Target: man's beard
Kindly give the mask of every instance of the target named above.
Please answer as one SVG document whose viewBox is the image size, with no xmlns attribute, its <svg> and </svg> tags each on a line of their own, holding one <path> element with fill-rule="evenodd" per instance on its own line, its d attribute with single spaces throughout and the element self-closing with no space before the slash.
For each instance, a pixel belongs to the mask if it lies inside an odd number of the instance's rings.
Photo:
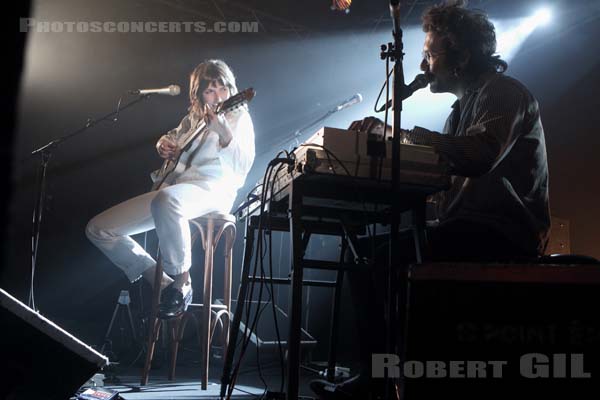
<svg viewBox="0 0 600 400">
<path fill-rule="evenodd" d="M 448 81 L 447 79 L 440 78 L 440 76 L 436 75 L 431 75 L 429 86 L 432 93 L 442 93 L 451 92 L 452 85 Z"/>
<path fill-rule="evenodd" d="M 433 93 L 440 93 L 440 84 L 439 80 L 436 76 L 432 76 L 432 79 L 429 84 L 430 90 Z"/>
</svg>

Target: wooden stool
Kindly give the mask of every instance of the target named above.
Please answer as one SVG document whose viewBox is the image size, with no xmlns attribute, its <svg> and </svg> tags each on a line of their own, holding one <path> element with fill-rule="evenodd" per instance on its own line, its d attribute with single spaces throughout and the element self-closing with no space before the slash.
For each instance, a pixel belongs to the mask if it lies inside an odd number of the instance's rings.
<svg viewBox="0 0 600 400">
<path fill-rule="evenodd" d="M 202 390 L 207 390 L 210 347 L 217 324 L 225 317 L 223 321 L 222 338 L 224 352 L 227 348 L 229 333 L 231 293 L 232 252 L 236 234 L 235 217 L 229 214 L 215 213 L 207 214 L 190 221 L 197 229 L 192 238 L 192 247 L 200 237 L 205 252 L 204 271 L 203 304 L 190 304 L 191 309 L 180 316 L 170 321 L 169 331 L 171 342 L 171 352 L 169 374 L 169 381 L 174 379 L 178 347 L 183 335 L 186 324 L 190 318 L 194 320 L 200 339 L 200 345 L 202 356 L 202 365 L 201 386 Z M 160 284 L 154 284 L 152 308 L 149 324 L 148 347 L 146 361 L 142 372 L 141 385 L 147 384 L 155 345 L 159 335 L 161 320 L 158 315 L 160 300 Z M 212 291 L 214 252 L 223 234 L 225 235 L 224 258 L 224 304 L 212 304 Z M 154 282 L 160 282 L 162 277 L 162 267 L 161 258 L 159 255 Z M 191 310 L 199 307 L 202 311 L 199 324 Z M 211 315 L 215 312 L 214 321 Z"/>
</svg>

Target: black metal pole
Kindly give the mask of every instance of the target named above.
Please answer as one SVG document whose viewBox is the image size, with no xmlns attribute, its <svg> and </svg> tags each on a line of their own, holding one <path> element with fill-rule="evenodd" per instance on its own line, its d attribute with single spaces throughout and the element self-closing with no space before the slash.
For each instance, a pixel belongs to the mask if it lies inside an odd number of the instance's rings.
<svg viewBox="0 0 600 400">
<path fill-rule="evenodd" d="M 393 72 L 393 122 L 392 155 L 392 177 L 391 188 L 393 196 L 388 273 L 388 328 L 387 349 L 388 353 L 398 354 L 401 366 L 405 360 L 404 337 L 405 333 L 402 314 L 406 311 L 406 281 L 407 275 L 406 264 L 401 264 L 398 251 L 399 245 L 400 205 L 398 201 L 400 189 L 400 146 L 402 102 L 402 92 L 405 87 L 403 65 L 403 55 L 402 30 L 400 26 L 400 0 L 390 0 L 390 7 L 391 16 L 393 21 L 393 37 L 394 41 L 389 53 L 394 63 Z M 386 385 L 386 399 L 398 398 L 404 400 L 404 383 L 401 371 L 397 386 L 393 392 L 391 384 Z"/>
</svg>

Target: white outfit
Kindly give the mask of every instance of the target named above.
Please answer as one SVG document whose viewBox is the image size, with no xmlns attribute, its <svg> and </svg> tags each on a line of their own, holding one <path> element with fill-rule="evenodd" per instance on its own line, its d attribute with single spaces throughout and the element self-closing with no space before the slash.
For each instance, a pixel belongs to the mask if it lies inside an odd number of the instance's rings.
<svg viewBox="0 0 600 400">
<path fill-rule="evenodd" d="M 125 201 L 95 216 L 87 225 L 86 232 L 89 239 L 116 265 L 124 271 L 130 281 L 136 281 L 145 270 L 154 266 L 157 262 L 130 236 L 156 228 L 164 271 L 171 275 L 181 274 L 191 267 L 191 237 L 189 220 L 211 212 L 230 212 L 238 190 L 242 187 L 255 157 L 254 131 L 251 118 L 244 107 L 225 115 L 233 134 L 231 142 L 224 148 L 220 146 L 218 133 L 209 130 L 195 140 L 181 156 L 180 161 L 186 164 L 185 170 L 174 177 L 174 184 L 156 191 L 149 192 Z M 195 128 L 199 122 L 189 116 L 184 117 L 179 126 L 167 134 L 175 139 Z"/>
</svg>

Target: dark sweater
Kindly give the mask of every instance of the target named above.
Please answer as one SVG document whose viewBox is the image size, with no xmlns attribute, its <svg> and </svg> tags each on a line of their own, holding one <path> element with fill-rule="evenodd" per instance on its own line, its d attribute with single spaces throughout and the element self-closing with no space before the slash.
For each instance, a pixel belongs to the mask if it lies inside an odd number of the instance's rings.
<svg viewBox="0 0 600 400">
<path fill-rule="evenodd" d="M 407 133 L 408 137 L 413 143 L 432 145 L 449 164 L 452 181 L 451 189 L 437 195 L 436 199 L 439 222 L 461 219 L 482 224 L 504 235 L 527 254 L 542 254 L 545 248 L 550 224 L 548 186 L 548 171 L 545 140 L 537 101 L 525 87 L 515 79 L 499 74 L 488 74 L 470 87 L 462 98 L 454 103 L 452 112 L 448 118 L 442 134 L 418 127 Z"/>
</svg>

